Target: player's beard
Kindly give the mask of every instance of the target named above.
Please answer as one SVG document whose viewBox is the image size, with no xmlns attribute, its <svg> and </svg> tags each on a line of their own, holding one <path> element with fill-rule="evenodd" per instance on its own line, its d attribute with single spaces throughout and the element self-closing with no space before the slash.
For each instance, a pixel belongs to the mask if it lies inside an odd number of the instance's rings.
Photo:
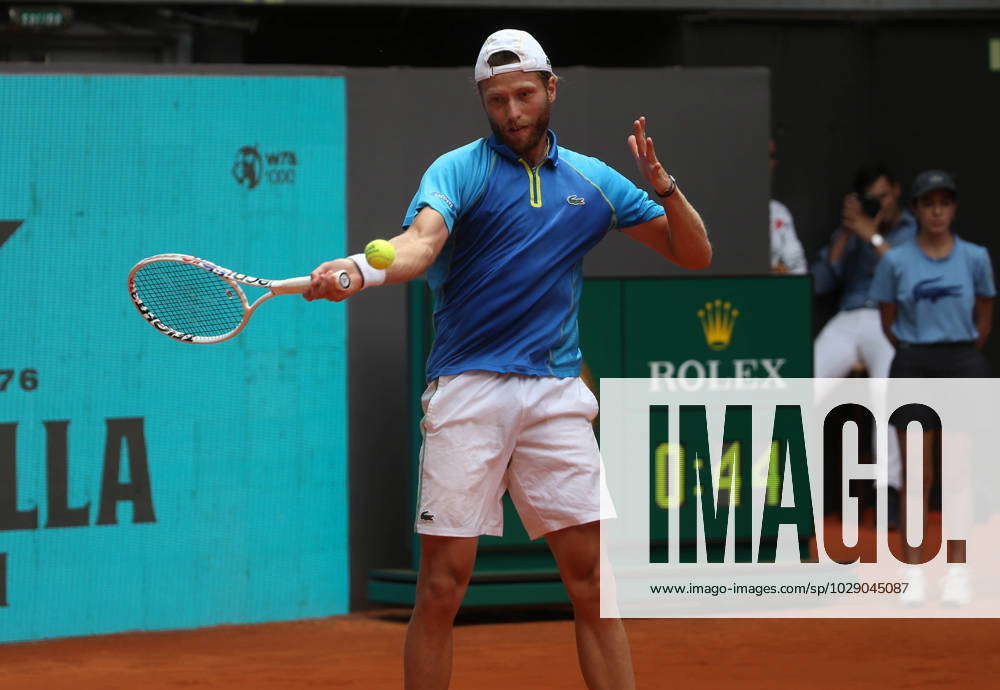
<svg viewBox="0 0 1000 690">
<path fill-rule="evenodd" d="M 520 156 L 532 151 L 547 134 L 550 120 L 551 103 L 546 102 L 544 111 L 538 117 L 534 124 L 529 125 L 530 133 L 524 144 L 515 144 L 508 136 L 503 126 L 489 118 L 490 127 L 498 140 Z"/>
</svg>

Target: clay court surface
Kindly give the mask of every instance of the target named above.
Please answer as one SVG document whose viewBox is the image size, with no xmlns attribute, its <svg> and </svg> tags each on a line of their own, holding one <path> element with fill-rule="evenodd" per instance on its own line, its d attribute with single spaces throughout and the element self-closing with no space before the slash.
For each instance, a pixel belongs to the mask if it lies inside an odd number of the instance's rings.
<svg viewBox="0 0 1000 690">
<path fill-rule="evenodd" d="M 1000 675 L 1000 622 L 993 620 L 670 620 L 628 620 L 639 688 L 994 688 Z M 209 628 L 192 631 L 129 634 L 0 645 L 0 688 L 53 690 L 205 688 L 235 690 L 314 688 L 401 689 L 401 649 L 408 610 L 387 610 L 298 622 Z M 461 614 L 455 637 L 456 660 L 452 686 L 455 690 L 555 690 L 584 688 L 576 666 L 572 626 L 567 608 Z"/>
</svg>

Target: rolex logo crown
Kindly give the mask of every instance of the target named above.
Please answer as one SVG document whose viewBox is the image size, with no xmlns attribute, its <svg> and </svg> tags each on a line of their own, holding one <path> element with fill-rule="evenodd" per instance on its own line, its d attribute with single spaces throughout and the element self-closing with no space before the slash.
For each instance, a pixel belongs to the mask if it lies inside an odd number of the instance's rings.
<svg viewBox="0 0 1000 690">
<path fill-rule="evenodd" d="M 736 319 L 739 315 L 739 310 L 733 308 L 730 302 L 717 299 L 712 302 L 706 302 L 704 308 L 698 310 L 697 314 L 701 323 L 708 346 L 714 350 L 723 350 L 729 346 Z"/>
</svg>

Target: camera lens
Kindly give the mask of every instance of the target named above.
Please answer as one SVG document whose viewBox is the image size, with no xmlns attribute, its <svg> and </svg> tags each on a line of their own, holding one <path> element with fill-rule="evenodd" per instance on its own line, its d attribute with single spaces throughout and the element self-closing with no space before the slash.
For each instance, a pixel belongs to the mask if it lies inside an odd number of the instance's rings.
<svg viewBox="0 0 1000 690">
<path fill-rule="evenodd" d="M 881 203 L 879 199 L 868 196 L 864 196 L 860 201 L 862 210 L 866 216 L 873 218 L 877 215 L 881 208 Z"/>
</svg>

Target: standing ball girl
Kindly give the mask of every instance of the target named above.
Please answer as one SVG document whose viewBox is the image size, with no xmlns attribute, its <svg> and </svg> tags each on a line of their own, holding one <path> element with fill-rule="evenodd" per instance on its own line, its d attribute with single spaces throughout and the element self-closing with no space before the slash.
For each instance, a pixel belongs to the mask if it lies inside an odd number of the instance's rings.
<svg viewBox="0 0 1000 690">
<path fill-rule="evenodd" d="M 993 299 L 995 292 L 990 256 L 985 248 L 956 237 L 951 227 L 957 211 L 957 187 L 951 175 L 938 169 L 920 173 L 913 183 L 912 204 L 919 228 L 915 240 L 890 249 L 879 264 L 869 293 L 879 303 L 883 330 L 896 350 L 889 374 L 890 378 L 974 378 L 991 376 L 990 364 L 981 351 L 991 329 Z M 902 554 L 909 565 L 903 574 L 910 585 L 901 600 L 907 604 L 921 603 L 927 594 L 922 570 L 916 567 L 934 554 L 924 554 L 922 546 L 909 547 L 906 538 L 906 475 L 905 471 L 899 519 L 904 531 Z M 942 590 L 942 599 L 949 604 L 966 604 L 972 598 L 963 545 L 948 544 L 949 569 Z M 934 474 L 933 451 L 941 445 L 940 419 L 915 415 L 923 423 L 923 516 L 926 525 L 929 494 Z M 906 451 L 906 422 L 898 419 L 889 421 L 896 427 L 904 459 Z"/>
</svg>

